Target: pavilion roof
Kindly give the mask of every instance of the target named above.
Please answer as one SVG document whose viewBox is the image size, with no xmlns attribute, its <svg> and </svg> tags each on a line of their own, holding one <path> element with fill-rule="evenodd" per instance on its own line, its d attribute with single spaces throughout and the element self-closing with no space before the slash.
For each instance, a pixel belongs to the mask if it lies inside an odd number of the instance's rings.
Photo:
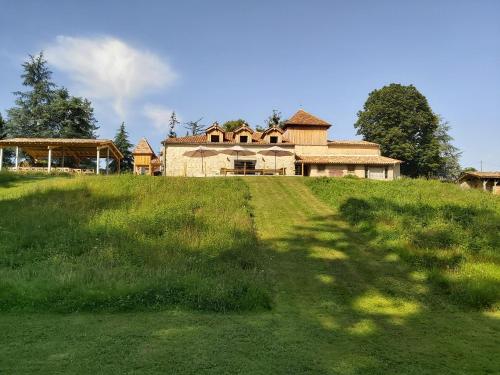
<svg viewBox="0 0 500 375">
<path fill-rule="evenodd" d="M 328 122 L 317 117 L 301 109 L 300 109 L 290 118 L 285 122 L 285 127 L 296 125 L 306 125 L 315 126 L 328 127 L 332 126 Z"/>
<path fill-rule="evenodd" d="M 63 155 L 72 156 L 78 158 L 91 158 L 96 156 L 97 148 L 103 149 L 109 147 L 111 155 L 110 156 L 116 159 L 123 159 L 123 155 L 111 139 L 91 139 L 69 138 L 9 138 L 0 140 L 0 147 L 19 147 L 27 154 L 34 158 L 38 159 L 47 157 L 49 148 L 52 148 L 52 156 L 57 158 Z"/>
</svg>

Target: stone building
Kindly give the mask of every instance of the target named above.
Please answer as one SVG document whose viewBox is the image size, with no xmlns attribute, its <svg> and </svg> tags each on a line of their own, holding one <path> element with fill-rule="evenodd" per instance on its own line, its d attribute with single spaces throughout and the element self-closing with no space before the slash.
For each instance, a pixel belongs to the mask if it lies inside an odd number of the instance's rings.
<svg viewBox="0 0 500 375">
<path fill-rule="evenodd" d="M 169 176 L 196 176 L 281 174 L 286 175 L 321 176 L 341 176 L 352 175 L 362 178 L 393 180 L 399 177 L 401 161 L 382 156 L 379 145 L 374 143 L 363 141 L 328 141 L 327 134 L 330 124 L 300 109 L 284 124 L 283 128 L 273 127 L 261 132 L 255 131 L 245 124 L 232 132 L 227 132 L 216 123 L 205 130 L 205 134 L 167 139 L 162 142 L 163 146 L 162 154 L 163 174 Z"/>
<path fill-rule="evenodd" d="M 459 183 L 461 187 L 466 188 L 471 188 L 480 189 L 491 192 L 494 194 L 500 194 L 500 172 L 483 172 L 471 171 L 463 174 L 459 179 Z"/>
</svg>

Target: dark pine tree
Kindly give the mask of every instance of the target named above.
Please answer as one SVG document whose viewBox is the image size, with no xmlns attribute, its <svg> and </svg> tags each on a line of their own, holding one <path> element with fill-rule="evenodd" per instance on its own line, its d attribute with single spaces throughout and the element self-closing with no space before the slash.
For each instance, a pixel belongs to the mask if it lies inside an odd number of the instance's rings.
<svg viewBox="0 0 500 375">
<path fill-rule="evenodd" d="M 170 117 L 169 124 L 169 130 L 168 137 L 171 138 L 176 138 L 177 136 L 175 129 L 180 123 L 177 119 L 175 111 L 173 111 Z"/>
<path fill-rule="evenodd" d="M 129 142 L 128 133 L 126 130 L 124 121 L 122 122 L 116 134 L 114 139 L 114 143 L 124 156 L 121 162 L 121 171 L 132 171 L 133 167 L 133 157 L 131 147 L 132 149 L 132 144 Z M 113 169 L 116 169 L 114 163 L 113 164 Z"/>
<path fill-rule="evenodd" d="M 9 137 L 43 137 L 66 138 L 95 138 L 97 127 L 91 104 L 87 99 L 71 96 L 65 88 L 58 88 L 51 80 L 52 72 L 48 69 L 47 61 L 41 51 L 37 56 L 29 56 L 28 60 L 22 64 L 23 72 L 21 76 L 23 80 L 23 85 L 30 89 L 26 91 L 13 93 L 16 97 L 15 106 L 7 111 L 8 117 L 6 130 Z"/>
</svg>

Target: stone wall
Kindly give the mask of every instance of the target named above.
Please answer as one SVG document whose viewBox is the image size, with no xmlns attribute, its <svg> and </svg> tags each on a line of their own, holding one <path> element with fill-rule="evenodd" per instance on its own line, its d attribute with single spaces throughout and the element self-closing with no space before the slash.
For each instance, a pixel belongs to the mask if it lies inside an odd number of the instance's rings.
<svg viewBox="0 0 500 375">
<path fill-rule="evenodd" d="M 209 144 L 205 145 L 209 150 L 204 152 L 203 161 L 199 152 L 197 156 L 188 156 L 200 145 L 170 144 L 166 146 L 166 166 L 165 171 L 167 176 L 216 176 L 220 174 L 221 168 L 234 168 L 234 160 L 236 160 L 236 155 L 229 155 L 229 149 L 235 144 Z M 245 148 L 255 153 L 251 155 L 239 155 L 238 160 L 252 160 L 256 161 L 256 169 L 274 169 L 275 165 L 275 158 L 273 154 L 268 155 L 260 153 L 271 146 L 266 144 L 260 145 L 245 146 Z M 295 175 L 295 156 L 293 152 L 293 147 L 287 147 L 290 151 L 289 155 L 281 155 L 278 153 L 276 157 L 276 169 L 285 168 L 287 175 Z"/>
</svg>

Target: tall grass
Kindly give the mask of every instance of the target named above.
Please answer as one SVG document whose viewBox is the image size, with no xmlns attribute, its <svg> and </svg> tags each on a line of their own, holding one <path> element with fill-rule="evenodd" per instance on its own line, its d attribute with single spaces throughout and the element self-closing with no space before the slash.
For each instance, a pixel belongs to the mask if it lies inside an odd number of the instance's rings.
<svg viewBox="0 0 500 375">
<path fill-rule="evenodd" d="M 25 178 L 3 174 L 0 178 L 0 310 L 92 311 L 97 310 L 117 311 L 159 308 L 168 305 L 179 305 L 194 309 L 218 311 L 268 308 L 271 302 L 262 266 L 263 256 L 257 242 L 248 205 L 249 193 L 245 184 L 239 179 L 213 179 L 153 178 L 132 176 L 59 178 L 36 180 L 29 176 Z"/>
<path fill-rule="evenodd" d="M 488 193 L 477 191 L 465 191 L 456 186 L 435 181 L 415 180 L 402 180 L 391 182 L 383 182 L 360 180 L 324 179 L 309 179 L 307 183 L 315 194 L 331 205 L 349 222 L 356 227 L 373 246 L 384 251 L 396 253 L 414 267 L 427 273 L 431 285 L 445 291 L 456 303 L 476 308 L 498 308 L 500 299 L 500 199 Z"/>
</svg>

